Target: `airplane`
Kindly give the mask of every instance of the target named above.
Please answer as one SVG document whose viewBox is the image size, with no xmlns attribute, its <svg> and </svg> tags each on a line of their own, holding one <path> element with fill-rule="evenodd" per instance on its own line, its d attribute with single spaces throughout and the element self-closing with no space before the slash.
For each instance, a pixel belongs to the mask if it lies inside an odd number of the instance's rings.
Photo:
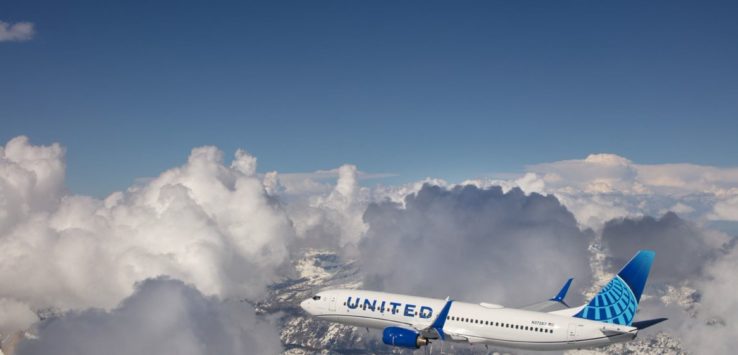
<svg viewBox="0 0 738 355">
<path fill-rule="evenodd" d="M 520 309 L 508 308 L 496 304 L 484 303 L 475 304 L 455 301 L 449 298 L 444 300 L 380 292 L 344 289 L 326 290 L 318 293 L 300 304 L 307 313 L 320 319 L 360 327 L 382 329 L 382 339 L 385 344 L 402 348 L 419 349 L 437 340 L 471 344 L 489 345 L 530 350 L 561 350 L 597 347 L 633 340 L 639 331 L 666 320 L 661 318 L 633 322 L 655 254 L 654 250 L 641 250 L 586 304 L 571 308 L 565 303 L 564 299 L 573 279 L 569 278 L 555 297 Z"/>
</svg>

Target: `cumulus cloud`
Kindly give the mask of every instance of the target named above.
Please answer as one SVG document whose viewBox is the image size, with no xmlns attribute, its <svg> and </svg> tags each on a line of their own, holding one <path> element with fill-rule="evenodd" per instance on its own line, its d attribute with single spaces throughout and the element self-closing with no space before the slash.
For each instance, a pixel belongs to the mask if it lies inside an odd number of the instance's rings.
<svg viewBox="0 0 738 355">
<path fill-rule="evenodd" d="M 733 169 L 680 164 L 640 165 L 618 156 L 605 154 L 532 166 L 524 174 L 502 178 L 468 180 L 459 185 L 433 178 L 398 186 L 361 187 L 361 180 L 385 175 L 364 173 L 352 165 L 305 174 L 257 173 L 257 158 L 239 149 L 230 163 L 216 147 L 194 148 L 185 163 L 102 199 L 70 194 L 64 187 L 65 151 L 61 145 L 33 146 L 26 137 L 16 137 L 0 148 L 0 332 L 4 337 L 39 320 L 36 312 L 63 314 L 38 326 L 39 340 L 23 343 L 24 354 L 48 352 L 49 346 L 67 346 L 80 340 L 81 350 L 99 353 L 100 345 L 135 353 L 169 352 L 192 353 L 227 353 L 257 346 L 261 337 L 269 344 L 262 353 L 277 351 L 271 328 L 256 317 L 248 305 L 221 301 L 238 298 L 259 299 L 266 295 L 267 286 L 289 275 L 289 258 L 301 247 L 318 247 L 338 250 L 343 257 L 356 258 L 366 288 L 517 306 L 550 297 L 570 275 L 577 279 L 568 299 L 572 304 L 582 300 L 581 291 L 615 271 L 639 248 L 657 249 L 656 263 L 643 310 L 647 316 L 666 316 L 678 320 L 662 326 L 696 347 L 702 344 L 687 332 L 704 332 L 704 336 L 722 336 L 736 330 L 726 314 L 735 313 L 736 299 L 730 286 L 737 259 L 733 238 L 705 227 L 710 220 L 735 220 L 738 177 Z M 177 343 L 157 344 L 150 333 L 175 335 Z M 237 333 L 263 327 L 267 333 L 238 340 Z M 192 323 L 201 322 L 223 332 L 222 338 Z M 162 275 L 173 278 L 140 282 Z M 133 329 L 136 322 L 147 324 L 141 330 Z M 134 344 L 117 345 L 130 338 Z M 712 344 L 716 352 L 726 349 Z"/>
<path fill-rule="evenodd" d="M 709 214 L 708 217 L 710 219 L 717 220 L 721 220 L 738 221 L 738 192 L 736 192 L 735 195 L 724 199 L 720 201 L 715 204 L 713 209 L 713 213 Z"/>
<path fill-rule="evenodd" d="M 290 199 L 304 197 L 317 196 L 327 194 L 334 190 L 336 180 L 346 176 L 346 167 L 353 167 L 354 171 L 352 173 L 354 181 L 365 180 L 380 179 L 396 175 L 389 173 L 372 173 L 361 171 L 355 166 L 350 164 L 345 164 L 338 168 L 327 170 L 318 170 L 313 172 L 301 173 L 278 173 L 275 171 L 265 174 L 265 178 L 268 182 L 268 186 L 275 192 Z"/>
<path fill-rule="evenodd" d="M 589 285 L 591 275 L 587 248 L 592 236 L 591 232 L 579 230 L 574 216 L 553 197 L 536 194 L 526 195 L 518 188 L 505 192 L 499 187 L 481 189 L 471 186 L 448 188 L 426 185 L 415 194 L 407 196 L 404 206 L 389 201 L 370 205 L 363 217 L 370 228 L 360 245 L 360 262 L 366 286 L 394 292 L 413 293 L 439 297 L 451 296 L 461 300 L 497 302 L 510 305 L 518 305 L 540 301 L 550 293 L 554 293 L 569 276 L 577 277 L 577 286 Z M 574 291 L 572 300 L 578 300 Z"/>
<path fill-rule="evenodd" d="M 697 285 L 701 293 L 701 299 L 697 306 L 697 312 L 692 322 L 682 322 L 681 332 L 692 349 L 696 352 L 716 354 L 732 354 L 738 346 L 738 338 L 734 335 L 738 333 L 738 323 L 735 318 L 738 313 L 738 285 L 736 278 L 736 270 L 738 270 L 738 248 L 732 248 L 727 254 L 709 264 L 703 277 L 698 281 Z"/>
<path fill-rule="evenodd" d="M 341 248 L 354 246 L 363 235 L 367 228 L 361 217 L 369 201 L 368 189 L 359 186 L 359 172 L 356 166 L 347 164 L 336 169 L 337 177 L 335 186 L 327 192 L 316 192 L 298 199 L 293 194 L 287 203 L 286 209 L 298 236 L 300 237 L 299 243 L 303 246 Z"/>
<path fill-rule="evenodd" d="M 18 316 L 0 317 L 0 330 L 28 323 L 27 310 L 103 308 L 113 307 L 132 292 L 135 282 L 161 275 L 168 275 L 191 284 L 208 296 L 259 298 L 265 294 L 266 286 L 280 277 L 281 268 L 289 256 L 289 246 L 294 237 L 291 222 L 279 204 L 267 194 L 261 180 L 255 173 L 256 159 L 240 150 L 230 165 L 224 164 L 222 152 L 213 147 L 193 148 L 186 164 L 167 170 L 157 177 L 101 200 L 85 196 L 71 195 L 64 190 L 64 150 L 58 145 L 32 146 L 25 137 L 17 137 L 0 149 L 0 273 L 0 304 L 11 305 Z"/>
<path fill-rule="evenodd" d="M 27 304 L 15 300 L 4 298 L 0 298 L 0 335 L 11 334 L 22 329 L 27 329 L 38 320 L 36 313 L 29 308 Z M 0 344 L 2 339 L 0 338 Z"/>
<path fill-rule="evenodd" d="M 592 154 L 583 159 L 565 160 L 527 166 L 524 174 L 500 179 L 480 178 L 465 181 L 461 184 L 471 184 L 479 187 L 500 186 L 504 189 L 518 187 L 529 193 L 534 192 L 554 195 L 576 216 L 579 223 L 590 228 L 601 229 L 606 221 L 617 218 L 660 215 L 672 211 L 690 219 L 702 221 L 738 221 L 738 168 L 705 166 L 692 164 L 638 164 L 615 154 Z"/>
<path fill-rule="evenodd" d="M 38 338 L 26 340 L 19 345 L 17 353 L 21 355 L 50 354 L 64 355 L 107 354 L 115 355 L 144 354 L 178 354 L 182 355 L 211 354 L 275 354 L 281 351 L 279 334 L 274 325 L 257 317 L 252 307 L 247 303 L 221 300 L 205 296 L 194 287 L 175 280 L 159 278 L 144 281 L 137 285 L 135 292 L 118 306 L 110 311 L 95 309 L 73 312 L 43 322 L 38 328 Z"/>
<path fill-rule="evenodd" d="M 674 213 L 668 212 L 659 219 L 649 216 L 638 218 L 626 218 L 612 220 L 606 223 L 602 232 L 602 241 L 610 261 L 611 272 L 615 272 L 640 249 L 648 249 L 657 251 L 657 256 L 651 272 L 651 281 L 662 282 L 677 282 L 700 275 L 705 264 L 719 256 L 722 249 L 730 242 L 731 238 L 722 233 L 701 228 L 694 223 L 680 218 Z"/>
<path fill-rule="evenodd" d="M 465 180 L 459 183 L 449 182 L 441 179 L 429 178 L 403 185 L 374 187 L 370 193 L 375 201 L 386 199 L 402 204 L 406 195 L 416 193 L 426 183 L 447 187 L 472 185 L 482 188 L 498 186 L 507 191 L 517 187 L 528 193 L 552 194 L 575 215 L 580 225 L 598 230 L 609 220 L 626 217 L 659 216 L 670 211 L 678 213 L 683 217 L 700 222 L 722 221 L 730 224 L 738 221 L 738 168 L 705 166 L 692 164 L 638 164 L 614 154 L 592 154 L 583 159 L 557 161 L 527 166 L 523 174 L 504 174 L 497 177 L 485 177 Z"/>
<path fill-rule="evenodd" d="M 27 41 L 33 38 L 35 32 L 34 29 L 34 24 L 29 22 L 18 22 L 13 24 L 1 21 L 0 22 L 0 42 L 13 41 Z"/>
<path fill-rule="evenodd" d="M 0 236 L 5 233 L 21 221 L 25 220 L 34 212 L 49 212 L 56 208 L 64 192 L 65 163 L 64 159 L 65 151 L 60 145 L 56 144 L 44 147 L 30 145 L 27 137 L 21 136 L 10 140 L 4 147 L 0 146 Z"/>
<path fill-rule="evenodd" d="M 536 175 L 545 187 L 544 191 L 555 195 L 576 214 L 581 222 L 591 226 L 599 225 L 612 218 L 631 216 L 654 215 L 673 208 L 675 212 L 681 213 L 696 219 L 719 219 L 738 220 L 730 203 L 738 194 L 738 168 L 723 168 L 690 164 L 637 164 L 625 158 L 611 154 L 593 154 L 582 160 L 568 160 L 529 166 L 528 170 Z"/>
</svg>

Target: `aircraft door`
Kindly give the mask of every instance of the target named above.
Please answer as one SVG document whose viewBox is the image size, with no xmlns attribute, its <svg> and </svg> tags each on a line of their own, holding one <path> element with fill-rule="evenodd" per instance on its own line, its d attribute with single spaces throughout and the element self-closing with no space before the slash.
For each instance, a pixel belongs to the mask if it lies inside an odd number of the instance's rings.
<svg viewBox="0 0 738 355">
<path fill-rule="evenodd" d="M 332 312 L 335 312 L 336 310 L 336 300 L 335 296 L 330 296 L 328 300 L 329 304 L 328 305 L 328 310 Z"/>
</svg>

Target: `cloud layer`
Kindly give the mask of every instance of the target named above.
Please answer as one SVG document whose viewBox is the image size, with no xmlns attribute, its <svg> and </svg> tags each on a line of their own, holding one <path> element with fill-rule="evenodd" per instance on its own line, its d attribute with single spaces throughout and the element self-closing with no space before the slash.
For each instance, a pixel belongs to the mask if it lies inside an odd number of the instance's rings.
<svg viewBox="0 0 738 355">
<path fill-rule="evenodd" d="M 18 22 L 13 24 L 1 21 L 0 22 L 0 42 L 11 41 L 27 41 L 33 38 L 35 32 L 34 29 L 34 24 L 29 22 Z"/>
<path fill-rule="evenodd" d="M 575 276 L 579 286 L 588 285 L 591 277 L 587 247 L 592 237 L 591 233 L 579 229 L 573 216 L 554 197 L 535 194 L 525 195 L 520 189 L 513 189 L 505 193 L 498 187 L 480 189 L 473 186 L 457 187 L 449 190 L 435 186 L 426 185 L 416 194 L 407 196 L 403 206 L 390 202 L 374 204 L 368 208 L 364 217 L 369 229 L 359 248 L 361 252 L 361 268 L 368 286 L 394 292 L 417 293 L 439 297 L 452 296 L 460 300 L 496 302 L 512 305 L 537 302 L 554 295 L 568 277 Z"/>
<path fill-rule="evenodd" d="M 30 326 L 28 314 L 46 309 L 63 310 L 97 307 L 109 309 L 132 293 L 135 282 L 162 275 L 166 275 L 190 283 L 207 296 L 258 298 L 264 296 L 267 285 L 275 281 L 289 256 L 288 246 L 295 237 L 290 221 L 278 203 L 266 193 L 261 181 L 255 174 L 255 158 L 242 151 L 237 152 L 231 166 L 224 165 L 222 153 L 213 147 L 193 148 L 186 164 L 166 171 L 150 181 L 110 195 L 104 200 L 66 194 L 64 187 L 64 150 L 59 145 L 32 146 L 25 137 L 17 137 L 0 150 L 0 248 L 3 254 L 0 260 L 0 306 L 14 311 L 0 318 L 0 330 Z"/>
<path fill-rule="evenodd" d="M 40 327 L 37 338 L 22 343 L 16 352 L 21 355 L 36 355 L 53 354 L 62 355 L 95 354 L 125 355 L 136 354 L 178 354 L 182 355 L 231 354 L 278 354 L 281 349 L 278 333 L 273 325 L 256 317 L 253 308 L 248 304 L 240 302 L 223 302 L 215 298 L 204 297 L 198 290 L 179 281 L 160 278 L 145 281 L 139 284 L 133 294 L 111 311 L 93 309 L 72 313 L 45 321 Z"/>
<path fill-rule="evenodd" d="M 606 223 L 602 232 L 602 241 L 609 260 L 610 271 L 617 272 L 617 268 L 624 264 L 640 249 L 648 249 L 657 251 L 658 255 L 651 272 L 651 281 L 674 283 L 700 275 L 705 264 L 719 256 L 722 250 L 730 241 L 730 237 L 722 233 L 701 228 L 695 224 L 680 218 L 675 214 L 670 212 L 659 218 L 650 217 L 615 219 Z"/>
<path fill-rule="evenodd" d="M 26 137 L 16 137 L 0 149 L 0 336 L 38 325 L 39 313 L 56 315 L 38 327 L 39 340 L 22 344 L 24 354 L 45 353 L 52 344 L 69 353 L 97 353 L 104 346 L 137 353 L 190 351 L 194 353 L 226 353 L 262 346 L 265 352 L 279 351 L 275 327 L 255 314 L 247 304 L 231 302 L 236 299 L 259 300 L 267 295 L 267 286 L 291 277 L 290 258 L 307 246 L 337 250 L 342 257 L 357 260 L 365 288 L 519 306 L 552 296 L 568 276 L 577 278 L 567 301 L 583 301 L 582 291 L 592 292 L 591 281 L 604 282 L 639 248 L 657 249 L 656 264 L 639 317 L 668 316 L 673 320 L 661 326 L 692 349 L 709 349 L 720 354 L 738 346 L 729 335 L 737 330 L 729 315 L 738 312 L 734 271 L 738 261 L 735 238 L 709 228 L 709 220 L 731 220 L 736 213 L 738 184 L 735 169 L 680 164 L 640 165 L 614 155 L 592 155 L 582 160 L 563 161 L 531 166 L 526 173 L 509 178 L 468 180 L 459 185 L 431 178 L 401 186 L 361 187 L 360 180 L 371 176 L 349 163 L 333 170 L 302 174 L 256 173 L 256 158 L 239 149 L 229 163 L 215 146 L 194 148 L 184 164 L 102 199 L 70 194 L 65 188 L 65 150 L 61 145 L 33 146 Z M 173 333 L 178 342 L 166 344 L 151 335 Z M 241 333 L 256 328 L 264 331 L 255 338 Z M 197 323 L 211 324 L 221 335 L 200 327 Z M 128 348 L 119 344 L 127 339 L 136 339 Z M 148 328 L 135 329 L 136 322 L 147 323 Z"/>
</svg>

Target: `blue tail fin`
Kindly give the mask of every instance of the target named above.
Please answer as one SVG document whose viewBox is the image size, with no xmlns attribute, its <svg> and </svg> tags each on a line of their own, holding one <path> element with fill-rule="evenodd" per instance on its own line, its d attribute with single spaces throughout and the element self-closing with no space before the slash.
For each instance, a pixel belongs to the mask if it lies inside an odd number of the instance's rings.
<svg viewBox="0 0 738 355">
<path fill-rule="evenodd" d="M 609 283 L 601 289 L 595 297 L 578 313 L 574 317 L 587 319 L 623 325 L 631 325 L 639 303 L 655 255 L 655 251 L 642 250 L 637 253 Z"/>
</svg>

